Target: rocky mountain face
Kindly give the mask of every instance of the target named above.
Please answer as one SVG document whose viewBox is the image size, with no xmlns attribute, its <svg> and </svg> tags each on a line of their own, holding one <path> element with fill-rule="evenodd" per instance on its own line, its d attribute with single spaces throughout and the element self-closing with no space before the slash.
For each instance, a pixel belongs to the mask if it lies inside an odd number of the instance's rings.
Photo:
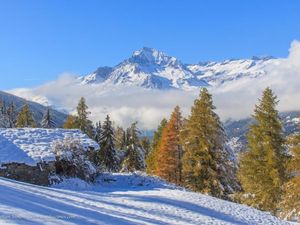
<svg viewBox="0 0 300 225">
<path fill-rule="evenodd" d="M 254 78 L 264 75 L 266 67 L 271 64 L 276 63 L 277 59 L 270 57 L 266 57 L 262 58 L 254 57 L 252 59 L 234 60 L 227 60 L 220 62 L 209 62 L 194 64 L 184 64 L 179 60 L 155 49 L 145 47 L 140 50 L 134 52 L 132 56 L 114 67 L 101 67 L 92 73 L 78 78 L 78 82 L 82 85 L 98 85 L 102 84 L 109 85 L 113 85 L 136 86 L 151 89 L 178 89 L 189 90 L 205 86 L 216 86 L 245 77 Z"/>
</svg>

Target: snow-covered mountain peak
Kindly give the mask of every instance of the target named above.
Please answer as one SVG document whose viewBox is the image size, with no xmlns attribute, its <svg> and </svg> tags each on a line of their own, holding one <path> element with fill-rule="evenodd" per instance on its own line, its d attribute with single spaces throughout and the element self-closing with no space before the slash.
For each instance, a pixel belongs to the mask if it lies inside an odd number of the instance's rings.
<svg viewBox="0 0 300 225">
<path fill-rule="evenodd" d="M 143 48 L 134 52 L 132 56 L 129 60 L 130 62 L 137 63 L 143 65 L 155 64 L 162 65 L 173 65 L 180 62 L 174 57 L 169 56 L 166 54 L 162 52 L 152 48 L 147 47 L 143 47 Z"/>
</svg>

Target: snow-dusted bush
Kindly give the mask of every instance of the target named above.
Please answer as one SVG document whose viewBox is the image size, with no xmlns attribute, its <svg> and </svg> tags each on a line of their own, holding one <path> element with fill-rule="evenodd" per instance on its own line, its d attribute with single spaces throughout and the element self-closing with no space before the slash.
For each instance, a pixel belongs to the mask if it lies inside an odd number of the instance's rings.
<svg viewBox="0 0 300 225">
<path fill-rule="evenodd" d="M 53 150 L 56 156 L 56 164 L 55 162 L 56 170 L 56 174 L 69 177 L 78 177 L 85 180 L 89 181 L 93 181 L 97 173 L 97 170 L 94 164 L 89 160 L 87 151 L 81 144 L 79 141 L 71 138 L 66 138 L 61 141 L 56 141 L 53 145 Z"/>
</svg>

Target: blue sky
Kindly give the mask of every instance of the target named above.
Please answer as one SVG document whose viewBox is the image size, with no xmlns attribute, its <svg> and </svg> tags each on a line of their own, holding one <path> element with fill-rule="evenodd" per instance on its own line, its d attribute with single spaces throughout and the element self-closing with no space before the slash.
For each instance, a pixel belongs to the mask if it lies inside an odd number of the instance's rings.
<svg viewBox="0 0 300 225">
<path fill-rule="evenodd" d="M 62 72 L 70 72 L 76 74 L 86 74 L 103 65 L 113 66 L 131 55 L 133 51 L 145 46 L 156 48 L 178 58 L 187 63 L 195 63 L 199 61 L 218 60 L 233 58 L 246 58 L 255 55 L 272 55 L 276 57 L 286 57 L 291 41 L 300 38 L 300 1 L 292 0 L 244 0 L 206 0 L 186 0 L 182 1 L 168 0 L 94 0 L 54 0 L 48 1 L 26 0 L 0 1 L 0 89 L 8 89 L 20 87 L 32 87 L 57 78 Z"/>
</svg>

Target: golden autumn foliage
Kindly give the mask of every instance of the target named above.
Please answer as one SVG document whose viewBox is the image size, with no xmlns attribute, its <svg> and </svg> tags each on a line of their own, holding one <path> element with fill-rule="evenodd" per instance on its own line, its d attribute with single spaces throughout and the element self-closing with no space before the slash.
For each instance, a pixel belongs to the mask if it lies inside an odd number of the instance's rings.
<svg viewBox="0 0 300 225">
<path fill-rule="evenodd" d="M 284 186 L 284 192 L 282 200 L 280 204 L 280 211 L 279 215 L 284 219 L 291 220 L 296 220 L 300 223 L 300 134 L 293 135 L 289 138 L 288 142 L 292 156 L 291 160 L 289 161 L 287 169 L 290 176 L 288 182 Z"/>
<path fill-rule="evenodd" d="M 164 129 L 167 124 L 167 120 L 165 119 L 163 119 L 160 124 L 156 132 L 154 132 L 153 141 L 152 139 L 151 149 L 146 159 L 146 166 L 147 164 L 146 172 L 151 175 L 156 175 L 156 173 L 158 166 L 157 157 L 158 159 L 158 153 L 162 136 L 163 129 Z"/>
<path fill-rule="evenodd" d="M 32 112 L 31 112 L 29 107 L 28 104 L 25 104 L 22 108 L 17 117 L 16 126 L 16 127 L 21 128 L 19 127 L 35 128 L 36 126 L 36 124 L 33 118 Z"/>
<path fill-rule="evenodd" d="M 182 149 L 179 138 L 179 134 L 182 127 L 182 118 L 179 106 L 177 106 L 174 110 L 169 121 L 166 126 L 162 132 L 162 136 L 159 148 L 158 153 L 157 161 L 159 165 L 156 169 L 155 174 L 172 183 L 181 184 L 182 178 L 181 167 Z"/>
<path fill-rule="evenodd" d="M 66 120 L 63 127 L 65 129 L 76 129 L 76 117 L 71 115 L 69 115 Z"/>
</svg>

